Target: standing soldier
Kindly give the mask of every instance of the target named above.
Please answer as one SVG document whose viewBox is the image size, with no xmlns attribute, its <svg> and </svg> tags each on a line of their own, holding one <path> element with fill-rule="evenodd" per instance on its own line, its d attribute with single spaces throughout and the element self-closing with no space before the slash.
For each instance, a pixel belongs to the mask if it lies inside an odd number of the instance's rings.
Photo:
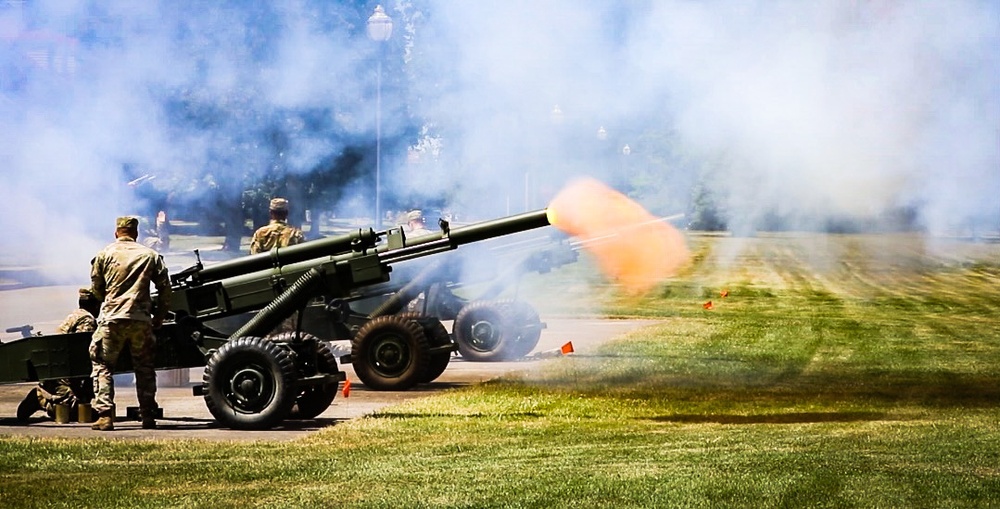
<svg viewBox="0 0 1000 509">
<path fill-rule="evenodd" d="M 93 395 L 93 383 L 90 377 L 68 379 L 48 380 L 40 382 L 37 387 L 32 389 L 17 408 L 17 420 L 25 421 L 38 410 L 44 410 L 50 418 L 54 418 L 56 405 L 65 405 L 72 410 L 81 403 L 89 403 Z M 79 289 L 78 309 L 69 314 L 56 331 L 60 334 L 67 334 L 83 332 L 93 332 L 96 328 L 96 317 L 99 312 L 100 302 L 89 289 Z"/>
<path fill-rule="evenodd" d="M 130 349 L 135 375 L 135 385 L 143 429 L 154 429 L 157 404 L 155 400 L 156 386 L 155 368 L 153 360 L 155 345 L 153 330 L 161 326 L 168 310 L 171 291 L 167 269 L 161 256 L 151 249 L 136 242 L 138 234 L 138 220 L 133 217 L 119 217 L 116 222 L 115 241 L 100 251 L 92 262 L 91 278 L 93 294 L 103 302 L 99 321 L 90 346 L 90 354 L 93 366 L 94 389 L 95 395 L 93 407 L 99 418 L 91 428 L 102 431 L 113 431 L 115 410 L 113 371 L 119 355 L 126 344 Z M 156 306 L 152 303 L 150 287 L 151 283 L 157 288 Z"/>
<path fill-rule="evenodd" d="M 412 238 L 431 234 L 432 233 L 426 226 L 425 219 L 421 210 L 411 210 L 407 215 L 409 233 L 409 237 Z"/>
<path fill-rule="evenodd" d="M 287 223 L 289 208 L 288 200 L 284 198 L 275 198 L 270 201 L 269 212 L 270 219 L 269 224 L 258 229 L 253 235 L 250 246 L 250 253 L 254 254 L 268 251 L 275 247 L 286 247 L 304 242 L 305 238 L 301 230 Z"/>
</svg>

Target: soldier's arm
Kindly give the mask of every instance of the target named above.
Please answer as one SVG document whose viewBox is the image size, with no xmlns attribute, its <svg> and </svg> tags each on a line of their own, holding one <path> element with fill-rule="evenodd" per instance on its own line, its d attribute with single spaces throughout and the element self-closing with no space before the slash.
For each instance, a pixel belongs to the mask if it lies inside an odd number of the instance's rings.
<svg viewBox="0 0 1000 509">
<path fill-rule="evenodd" d="M 83 313 L 75 312 L 69 316 L 60 327 L 60 332 L 64 333 L 93 332 L 96 328 L 96 320 L 88 313 Z"/>
<path fill-rule="evenodd" d="M 91 260 L 91 290 L 98 300 L 99 301 L 103 302 L 106 295 L 106 287 L 102 269 L 101 267 L 102 263 L 100 255 Z"/>
<path fill-rule="evenodd" d="M 169 310 L 171 294 L 172 290 L 170 285 L 168 271 L 161 256 L 157 256 L 156 267 L 156 273 L 153 279 L 153 283 L 157 291 L 157 296 L 154 314 L 152 320 L 154 328 L 158 328 L 161 325 Z"/>
<path fill-rule="evenodd" d="M 259 252 L 259 240 L 258 236 L 259 230 L 255 231 L 252 237 L 250 245 L 250 254 L 255 254 Z"/>
<path fill-rule="evenodd" d="M 92 332 L 96 330 L 97 326 L 95 318 L 88 314 L 81 319 L 77 325 L 76 330 L 78 332 Z"/>
</svg>

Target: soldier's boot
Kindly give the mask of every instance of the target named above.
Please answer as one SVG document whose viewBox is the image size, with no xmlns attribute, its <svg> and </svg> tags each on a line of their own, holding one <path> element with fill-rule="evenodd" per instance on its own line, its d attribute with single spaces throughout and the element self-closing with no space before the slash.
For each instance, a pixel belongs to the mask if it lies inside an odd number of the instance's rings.
<svg viewBox="0 0 1000 509">
<path fill-rule="evenodd" d="M 140 410 L 141 421 L 141 425 L 142 429 L 156 429 L 157 425 L 155 419 L 155 412 L 148 410 Z"/>
<path fill-rule="evenodd" d="M 110 431 L 114 430 L 114 416 L 113 411 L 105 411 L 98 414 L 99 418 L 91 427 L 93 430 L 104 431 Z"/>
<path fill-rule="evenodd" d="M 38 397 L 37 388 L 33 388 L 18 405 L 16 412 L 17 421 L 27 421 L 30 416 L 41 409 Z"/>
</svg>

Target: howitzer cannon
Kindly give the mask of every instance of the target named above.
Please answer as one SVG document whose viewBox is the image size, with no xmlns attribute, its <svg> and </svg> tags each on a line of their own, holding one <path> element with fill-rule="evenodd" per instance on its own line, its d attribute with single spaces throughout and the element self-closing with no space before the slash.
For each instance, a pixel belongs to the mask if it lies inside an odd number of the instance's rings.
<svg viewBox="0 0 1000 509">
<path fill-rule="evenodd" d="M 395 266 L 393 281 L 366 288 L 347 298 L 339 298 L 306 308 L 301 328 L 320 337 L 352 340 L 369 323 L 382 317 L 401 314 L 421 319 L 436 318 L 425 330 L 432 345 L 448 343 L 448 332 L 435 323 L 442 321 L 453 322 L 451 337 L 464 358 L 473 361 L 499 361 L 520 358 L 534 349 L 545 326 L 532 305 L 517 297 L 517 287 L 522 276 L 530 272 L 545 273 L 578 259 L 578 247 L 570 244 L 562 234 L 536 236 L 494 246 L 485 243 L 474 250 L 450 253 L 428 260 L 417 260 Z M 447 365 L 450 352 L 442 352 L 432 356 L 431 367 L 421 381 L 428 382 L 440 375 Z M 341 358 L 351 363 L 353 355 Z"/>
<path fill-rule="evenodd" d="M 621 235 L 628 235 L 649 224 L 667 222 L 682 218 L 682 213 L 627 225 L 586 240 L 572 240 L 562 232 L 540 235 L 538 231 L 524 233 L 497 246 L 485 242 L 476 246 L 477 251 L 463 250 L 421 261 L 422 265 L 398 265 L 392 282 L 365 288 L 350 298 L 336 299 L 307 308 L 304 317 L 303 329 L 323 338 L 352 339 L 369 322 L 382 316 L 415 312 L 417 317 L 433 317 L 443 321 L 453 321 L 452 337 L 464 359 L 475 361 L 502 361 L 523 357 L 534 349 L 545 326 L 532 306 L 515 295 L 520 277 L 531 272 L 544 273 L 577 260 L 579 250 L 597 245 L 617 242 Z M 443 372 L 449 359 L 432 359 L 431 368 L 423 381 L 431 381 Z M 445 335 L 439 328 L 426 330 L 429 339 Z M 508 290 L 516 289 L 513 298 Z M 345 356 L 344 360 L 349 362 L 352 356 Z M 504 269 L 496 274 L 496 267 Z M 462 270 L 470 265 L 474 269 Z"/>
<path fill-rule="evenodd" d="M 313 301 L 352 300 L 366 295 L 364 290 L 388 283 L 395 264 L 454 250 L 460 246 L 550 225 L 545 209 L 451 229 L 445 222 L 439 232 L 409 240 L 399 227 L 382 232 L 366 229 L 206 266 L 200 262 L 171 276 L 171 317 L 157 332 L 156 369 L 204 367 L 203 383 L 195 388 L 195 394 L 203 395 L 210 412 L 225 426 L 242 429 L 270 428 L 287 418 L 311 418 L 321 413 L 331 404 L 344 377 L 328 344 L 301 330 L 301 312 L 295 330 L 274 331 Z M 437 318 L 387 314 L 370 319 L 352 337 L 351 359 L 360 379 L 367 385 L 377 388 L 405 389 L 426 380 L 431 370 L 443 370 L 456 347 Z M 17 382 L 89 375 L 88 334 L 67 334 L 27 338 L 0 345 L 0 382 Z M 253 312 L 253 317 L 232 333 L 222 333 L 207 322 Z M 116 372 L 131 371 L 129 356 L 122 356 Z"/>
</svg>

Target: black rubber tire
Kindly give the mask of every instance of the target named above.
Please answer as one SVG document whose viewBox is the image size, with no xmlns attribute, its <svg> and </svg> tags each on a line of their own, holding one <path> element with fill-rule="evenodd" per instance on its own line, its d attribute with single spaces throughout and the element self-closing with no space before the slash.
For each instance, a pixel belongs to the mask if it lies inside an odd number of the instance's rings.
<svg viewBox="0 0 1000 509">
<path fill-rule="evenodd" d="M 515 338 L 507 351 L 511 358 L 522 358 L 531 352 L 538 344 L 543 326 L 538 313 L 528 302 L 520 300 L 510 300 L 503 303 L 504 307 L 510 310 L 510 315 L 515 328 Z"/>
<path fill-rule="evenodd" d="M 407 390 L 416 385 L 427 372 L 430 359 L 429 344 L 420 323 L 395 315 L 375 317 L 362 326 L 352 341 L 352 364 L 359 379 L 370 389 L 383 391 L 390 390 Z"/>
<path fill-rule="evenodd" d="M 308 385 L 300 390 L 294 406 L 289 415 L 289 419 L 312 419 L 323 413 L 333 403 L 339 389 L 339 381 L 325 384 Z M 316 366 L 306 366 L 302 376 L 312 376 L 316 374 L 335 374 L 339 371 L 337 365 L 335 356 L 329 344 L 323 341 L 316 340 Z M 304 366 L 300 366 L 301 371 Z"/>
<path fill-rule="evenodd" d="M 418 313 L 402 313 L 395 315 L 413 320 L 420 324 L 431 348 L 453 344 L 447 330 L 438 318 L 427 316 L 423 316 Z M 424 375 L 420 377 L 420 383 L 429 383 L 441 376 L 450 362 L 453 352 L 449 350 L 431 354 L 427 370 Z"/>
<path fill-rule="evenodd" d="M 511 356 L 510 349 L 516 336 L 514 328 L 511 324 L 510 310 L 500 302 L 494 301 L 474 301 L 465 306 L 458 314 L 454 323 L 453 330 L 454 338 L 464 359 L 471 361 L 491 362 L 508 360 Z"/>
<path fill-rule="evenodd" d="M 207 385 L 205 400 L 210 413 L 224 426 L 235 429 L 251 430 L 272 428 L 288 416 L 297 396 L 294 383 L 298 376 L 292 355 L 283 347 L 266 339 L 257 337 L 242 337 L 227 342 L 212 355 L 206 365 L 202 381 Z"/>
</svg>

